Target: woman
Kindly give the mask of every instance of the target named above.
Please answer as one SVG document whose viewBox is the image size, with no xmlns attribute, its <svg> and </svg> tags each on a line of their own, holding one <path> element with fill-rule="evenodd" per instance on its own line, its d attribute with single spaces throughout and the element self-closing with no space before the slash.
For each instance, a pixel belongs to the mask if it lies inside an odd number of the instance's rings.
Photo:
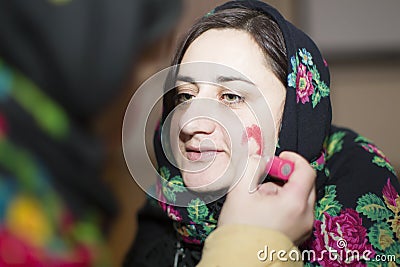
<svg viewBox="0 0 400 267">
<path fill-rule="evenodd" d="M 342 129 L 331 125 L 331 111 L 329 95 L 330 80 L 328 66 L 311 39 L 284 19 L 276 10 L 264 3 L 256 1 L 233 1 L 218 7 L 194 25 L 178 49 L 173 64 L 201 61 L 208 61 L 229 66 L 243 73 L 258 87 L 270 105 L 273 118 L 277 122 L 276 131 L 279 139 L 275 154 L 279 155 L 283 151 L 293 151 L 305 158 L 317 172 L 316 187 L 317 199 L 314 211 L 314 228 L 310 238 L 306 241 L 298 237 L 290 239 L 299 244 L 304 251 L 311 250 L 315 253 L 303 260 L 309 266 L 342 266 L 346 264 L 363 266 L 378 255 L 398 254 L 400 247 L 399 239 L 398 194 L 400 187 L 392 167 L 381 151 L 365 138 L 347 129 Z M 127 266 L 141 263 L 143 266 L 171 266 L 175 258 L 179 260 L 178 266 L 194 266 L 200 261 L 203 242 L 216 228 L 224 199 L 219 199 L 207 204 L 203 201 L 188 201 L 187 207 L 177 207 L 171 204 L 171 199 L 180 201 L 182 194 L 161 179 L 160 188 L 160 205 L 166 216 L 161 215 L 158 208 L 149 202 L 139 215 L 139 230 L 135 245 L 128 256 Z M 193 139 L 200 143 L 202 135 L 214 141 L 217 147 L 221 142 L 224 130 L 215 123 L 204 120 L 186 120 L 180 127 L 178 141 L 183 157 L 193 161 L 206 155 L 194 144 Z M 235 112 L 239 113 L 242 102 L 251 102 L 252 96 L 244 96 L 231 91 L 227 93 L 208 90 L 198 85 L 194 87 L 181 86 L 178 78 L 175 100 L 167 94 L 164 99 L 164 122 L 171 110 L 180 104 L 208 97 L 228 105 L 234 105 Z M 179 178 L 192 192 L 199 188 L 213 191 L 229 187 L 229 182 L 213 187 L 213 174 L 204 171 L 200 177 L 174 167 L 166 158 L 162 150 L 159 130 L 155 139 L 156 153 L 161 175 L 167 181 L 177 183 Z M 230 148 L 222 145 L 212 153 L 221 165 L 228 161 L 227 152 Z M 262 148 L 261 142 L 251 146 L 252 139 L 250 143 L 249 150 L 250 157 Z M 229 210 L 224 207 L 222 215 L 229 213 L 241 214 L 241 209 L 234 210 L 230 203 Z M 281 188 L 270 184 L 272 191 L 283 191 L 290 181 Z M 244 218 L 236 220 L 240 224 L 252 224 Z M 305 198 L 298 201 L 305 207 L 309 199 Z M 351 257 L 347 252 L 356 252 L 359 257 Z M 281 231 L 290 237 L 290 229 Z M 256 132 L 250 121 L 248 126 Z M 272 219 L 280 214 L 270 214 Z M 286 220 L 292 220 L 292 216 L 286 216 Z M 394 266 L 400 263 L 390 262 Z"/>
</svg>

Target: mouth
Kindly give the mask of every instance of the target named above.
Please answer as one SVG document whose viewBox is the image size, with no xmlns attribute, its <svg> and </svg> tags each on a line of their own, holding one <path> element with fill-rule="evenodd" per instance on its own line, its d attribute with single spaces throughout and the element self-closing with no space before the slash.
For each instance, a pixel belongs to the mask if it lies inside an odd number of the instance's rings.
<svg viewBox="0 0 400 267">
<path fill-rule="evenodd" d="M 210 161 L 214 159 L 215 157 L 224 152 L 224 150 L 217 149 L 213 148 L 201 148 L 187 147 L 185 148 L 186 152 L 186 157 L 191 161 Z"/>
</svg>

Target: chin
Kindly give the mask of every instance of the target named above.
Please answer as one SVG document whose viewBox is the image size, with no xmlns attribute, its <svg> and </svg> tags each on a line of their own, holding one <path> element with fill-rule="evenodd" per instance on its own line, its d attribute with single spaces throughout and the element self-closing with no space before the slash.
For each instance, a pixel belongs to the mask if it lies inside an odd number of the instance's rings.
<svg viewBox="0 0 400 267">
<path fill-rule="evenodd" d="M 186 187 L 192 191 L 200 193 L 220 191 L 226 189 L 230 187 L 232 182 L 224 176 L 215 178 L 213 179 L 209 177 L 213 177 L 205 172 L 200 173 L 182 173 L 182 177 Z"/>
</svg>

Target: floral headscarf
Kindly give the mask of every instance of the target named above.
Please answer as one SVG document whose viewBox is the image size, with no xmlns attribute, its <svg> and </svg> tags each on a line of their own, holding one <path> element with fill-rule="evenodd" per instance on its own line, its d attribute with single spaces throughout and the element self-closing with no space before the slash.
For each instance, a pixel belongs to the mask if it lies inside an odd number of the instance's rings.
<svg viewBox="0 0 400 267">
<path fill-rule="evenodd" d="M 233 1 L 216 8 L 213 12 L 207 14 L 205 19 L 209 19 L 212 14 L 222 10 L 236 8 L 250 8 L 265 13 L 277 22 L 284 36 L 288 58 L 289 73 L 286 94 L 286 100 L 281 129 L 279 136 L 279 146 L 276 151 L 277 156 L 281 151 L 288 150 L 298 152 L 310 161 L 315 161 L 321 158 L 323 151 L 323 143 L 330 130 L 331 116 L 331 109 L 329 95 L 329 73 L 328 68 L 317 47 L 309 37 L 284 19 L 278 11 L 265 3 L 256 1 Z M 161 206 L 176 223 L 178 231 L 186 242 L 201 243 L 216 226 L 218 214 L 218 207 L 222 206 L 222 201 L 211 203 L 211 209 L 206 207 L 200 198 L 189 199 L 187 209 L 177 208 L 165 203 L 175 202 L 183 189 L 174 185 L 182 184 L 182 179 L 179 170 L 171 165 L 163 155 L 160 140 L 160 130 L 156 132 L 155 144 L 160 174 L 163 178 L 158 186 Z"/>
</svg>

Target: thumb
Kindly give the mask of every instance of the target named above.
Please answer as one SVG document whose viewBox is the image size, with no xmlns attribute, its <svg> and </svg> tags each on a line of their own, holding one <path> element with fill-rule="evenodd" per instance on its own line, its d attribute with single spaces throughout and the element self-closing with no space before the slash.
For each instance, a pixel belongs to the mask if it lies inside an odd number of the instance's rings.
<svg viewBox="0 0 400 267">
<path fill-rule="evenodd" d="M 281 190 L 281 186 L 278 185 L 272 182 L 269 182 L 259 185 L 257 191 L 263 194 L 264 195 L 277 195 L 280 190 Z"/>
<path fill-rule="evenodd" d="M 292 161 L 295 165 L 293 173 L 288 181 L 285 185 L 286 189 L 292 188 L 291 192 L 296 194 L 296 195 L 299 200 L 304 200 L 306 201 L 309 197 L 310 193 L 314 190 L 315 185 L 316 173 L 314 169 L 311 166 L 308 161 L 298 154 L 294 152 L 284 151 L 279 155 L 284 159 Z"/>
</svg>

